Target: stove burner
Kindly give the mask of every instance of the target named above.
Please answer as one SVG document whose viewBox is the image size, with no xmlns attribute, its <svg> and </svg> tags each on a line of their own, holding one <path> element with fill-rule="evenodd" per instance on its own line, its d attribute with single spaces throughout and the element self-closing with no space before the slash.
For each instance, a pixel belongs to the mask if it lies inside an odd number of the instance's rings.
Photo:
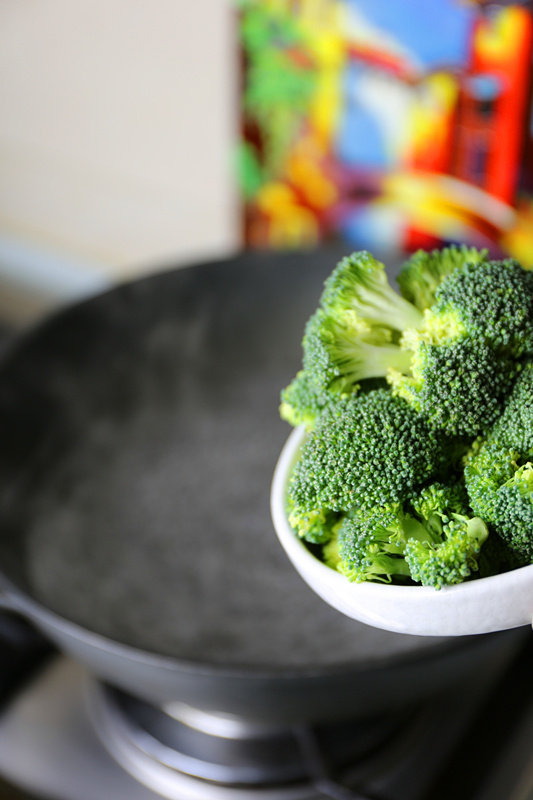
<svg viewBox="0 0 533 800">
<path fill-rule="evenodd" d="M 328 777 L 355 765 L 372 762 L 397 739 L 405 740 L 406 714 L 334 723 L 313 728 L 306 726 L 282 727 L 220 714 L 210 714 L 177 702 L 162 710 L 102 683 L 90 682 L 88 696 L 90 716 L 100 737 L 114 758 L 131 774 L 153 790 L 172 800 L 205 800 L 210 797 L 226 800 L 258 800 L 315 800 L 319 788 L 322 797 L 370 799 L 338 785 Z"/>
</svg>

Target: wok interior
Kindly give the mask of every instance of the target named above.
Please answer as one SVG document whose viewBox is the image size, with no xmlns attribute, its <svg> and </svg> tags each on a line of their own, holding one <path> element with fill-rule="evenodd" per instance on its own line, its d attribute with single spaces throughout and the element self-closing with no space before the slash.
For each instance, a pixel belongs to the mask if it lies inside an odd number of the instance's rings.
<svg viewBox="0 0 533 800">
<path fill-rule="evenodd" d="M 247 256 L 230 265 L 216 264 L 167 273 L 122 287 L 61 314 L 19 344 L 0 373 L 0 566 L 9 578 L 45 606 L 91 630 L 141 649 L 193 662 L 255 668 L 315 668 L 371 662 L 445 646 L 445 640 L 404 636 L 376 630 L 343 617 L 317 598 L 294 571 L 276 540 L 269 514 L 269 489 L 275 462 L 290 429 L 278 417 L 279 389 L 290 381 L 299 365 L 301 332 L 333 259 L 305 254 L 271 258 L 265 255 Z"/>
</svg>

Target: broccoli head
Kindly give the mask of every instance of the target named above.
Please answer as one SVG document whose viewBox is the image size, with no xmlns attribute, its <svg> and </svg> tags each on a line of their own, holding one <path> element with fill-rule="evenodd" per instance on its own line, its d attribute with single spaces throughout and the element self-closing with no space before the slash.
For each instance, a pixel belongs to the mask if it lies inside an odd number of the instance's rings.
<svg viewBox="0 0 533 800">
<path fill-rule="evenodd" d="M 497 558 L 503 565 L 518 566 L 533 562 L 533 364 L 527 361 L 516 379 L 502 414 L 484 439 L 476 439 L 467 458 L 464 473 L 471 506 L 475 512 L 481 515 L 498 535 L 512 554 L 512 558 Z"/>
<path fill-rule="evenodd" d="M 308 321 L 304 332 L 302 368 L 281 394 L 280 415 L 292 425 L 304 425 L 309 431 L 288 483 L 287 519 L 298 535 L 323 551 L 323 560 L 353 581 L 414 582 L 438 588 L 465 580 L 475 574 L 492 574 L 533 562 L 533 274 L 512 259 L 492 262 L 485 251 L 453 246 L 427 253 L 417 252 L 403 265 L 399 278 L 401 295 L 391 289 L 382 264 L 364 250 L 341 260 L 325 283 L 318 308 Z M 457 477 L 464 467 L 464 481 Z"/>
<path fill-rule="evenodd" d="M 398 282 L 402 296 L 423 311 L 434 304 L 436 296 L 436 291 L 443 279 L 457 268 L 469 263 L 473 265 L 487 260 L 487 250 L 479 251 L 473 247 L 451 245 L 440 250 L 436 249 L 430 252 L 420 250 L 413 254 L 402 266 L 398 278 Z"/>
<path fill-rule="evenodd" d="M 452 436 L 474 437 L 490 427 L 501 411 L 517 367 L 516 361 L 497 355 L 485 341 L 468 336 L 452 339 L 449 343 L 433 342 L 425 330 L 419 333 L 413 331 L 405 340 L 405 346 L 412 351 L 411 373 L 407 375 L 391 368 L 388 374 L 393 393 L 404 399 L 419 413 L 428 419 L 431 424 Z"/>
<path fill-rule="evenodd" d="M 515 381 L 502 413 L 491 430 L 491 438 L 519 452 L 522 457 L 526 456 L 533 457 L 533 362 L 526 362 Z"/>
<path fill-rule="evenodd" d="M 341 260 L 326 281 L 318 309 L 308 321 L 303 338 L 303 368 L 312 383 L 328 394 L 340 395 L 358 392 L 360 381 L 385 376 L 390 366 L 402 371 L 409 368 L 409 355 L 401 350 L 397 344 L 404 329 L 415 327 L 423 321 L 421 313 L 392 289 L 387 279 L 384 266 L 366 251 L 361 251 Z"/>
<path fill-rule="evenodd" d="M 325 283 L 319 307 L 307 323 L 303 339 L 303 369 L 282 395 L 281 414 L 292 424 L 314 425 L 318 413 L 331 400 L 357 393 L 364 381 L 386 378 L 396 394 L 448 435 L 474 437 L 486 431 L 496 420 L 520 366 L 519 359 L 533 351 L 533 272 L 525 271 L 515 260 L 487 261 L 486 253 L 470 248 L 451 247 L 428 254 L 416 253 L 402 272 L 404 285 L 416 286 L 416 272 L 426 275 L 428 283 L 424 289 L 424 304 L 435 296 L 435 303 L 423 312 L 393 290 L 387 280 L 383 265 L 365 251 L 353 254 L 339 262 Z"/>
<path fill-rule="evenodd" d="M 343 317 L 330 314 L 319 308 L 307 323 L 303 343 L 303 371 L 312 385 L 319 387 L 319 391 L 328 395 L 352 394 L 358 391 L 361 381 L 373 378 L 384 377 L 392 366 L 398 369 L 409 369 L 410 355 L 390 342 L 390 330 L 380 327 L 369 328 L 367 324 L 348 314 Z"/>
<path fill-rule="evenodd" d="M 358 320 L 363 321 L 371 328 L 376 326 L 401 332 L 407 328 L 417 327 L 422 320 L 421 312 L 411 303 L 403 298 L 391 287 L 387 278 L 384 265 L 366 251 L 360 251 L 342 259 L 327 279 L 320 300 L 321 307 L 330 315 L 345 319 L 347 315 L 355 316 Z"/>
<path fill-rule="evenodd" d="M 394 397 L 389 390 L 377 389 L 348 398 L 341 409 L 325 408 L 303 446 L 289 482 L 289 496 L 296 505 L 309 511 L 319 508 L 328 508 L 335 511 L 346 511 L 353 508 L 371 508 L 403 500 L 414 487 L 422 484 L 439 471 L 447 459 L 447 440 L 437 432 L 401 398 Z"/>
<path fill-rule="evenodd" d="M 442 522 L 451 514 L 467 514 L 469 507 L 467 492 L 463 482 L 458 480 L 448 483 L 435 482 L 414 493 L 409 499 L 410 505 L 417 516 L 435 526 L 440 535 L 442 531 Z"/>
<path fill-rule="evenodd" d="M 323 544 L 329 541 L 333 534 L 335 526 L 339 519 L 339 515 L 329 509 L 324 508 L 320 508 L 309 511 L 299 506 L 289 497 L 287 501 L 287 516 L 290 526 L 295 530 L 299 537 L 313 544 Z"/>
<path fill-rule="evenodd" d="M 444 279 L 436 291 L 436 302 L 432 308 L 435 313 L 457 313 L 469 334 L 474 338 L 486 341 L 495 352 L 504 352 L 515 359 L 533 351 L 533 272 L 526 270 L 514 259 L 499 261 L 482 261 L 478 263 L 466 263 L 456 269 Z"/>
<path fill-rule="evenodd" d="M 466 461 L 464 476 L 471 507 L 503 540 L 516 555 L 522 564 L 531 563 L 533 559 L 533 462 L 519 453 L 489 436 L 486 440 L 479 440 L 474 443 L 470 454 Z"/>
<path fill-rule="evenodd" d="M 436 303 L 424 313 L 424 323 L 414 330 L 404 332 L 401 345 L 413 355 L 409 372 L 390 369 L 388 377 L 394 392 L 408 401 L 416 410 L 450 435 L 474 437 L 486 431 L 498 417 L 520 367 L 518 359 L 533 348 L 533 275 L 513 260 L 493 261 L 480 260 L 476 262 L 465 262 L 444 278 L 436 291 Z"/>
<path fill-rule="evenodd" d="M 446 585 L 461 583 L 479 569 L 479 559 L 481 548 L 488 536 L 488 530 L 484 521 L 478 517 L 470 518 L 464 515 L 452 514 L 448 522 L 443 525 L 443 536 L 435 541 L 429 542 L 412 538 L 406 543 L 405 559 L 409 567 L 412 579 L 416 582 L 439 589 Z"/>
<path fill-rule="evenodd" d="M 422 323 L 422 313 L 394 291 L 388 282 L 384 266 L 366 251 L 361 251 L 341 260 L 325 282 L 319 306 L 307 322 L 302 342 L 303 354 L 302 369 L 288 387 L 282 392 L 280 411 L 282 418 L 294 425 L 304 424 L 309 430 L 315 424 L 317 415 L 324 406 L 344 396 L 357 393 L 364 381 L 385 378 L 390 367 L 400 371 L 409 370 L 410 354 L 401 349 L 398 344 L 402 331 Z"/>
<path fill-rule="evenodd" d="M 418 498 L 417 506 L 399 503 L 365 512 L 355 512 L 347 517 L 338 528 L 334 542 L 329 545 L 329 564 L 335 567 L 353 581 L 403 582 L 407 579 L 439 589 L 443 586 L 462 582 L 478 569 L 478 558 L 483 544 L 488 536 L 487 527 L 481 519 L 458 513 L 452 509 L 463 506 L 462 492 L 455 486 L 435 484 L 424 489 Z M 331 555 L 337 553 L 336 561 Z"/>
<path fill-rule="evenodd" d="M 334 543 L 338 556 L 336 568 L 353 582 L 362 582 L 369 581 L 390 583 L 394 580 L 411 577 L 409 568 L 403 557 L 404 547 L 401 542 L 396 544 L 395 539 L 401 539 L 402 528 L 405 518 L 398 503 L 387 507 L 373 509 L 367 512 L 361 512 L 345 518 L 338 530 Z M 331 544 L 325 559 L 331 566 L 333 560 L 331 556 Z"/>
<path fill-rule="evenodd" d="M 279 409 L 280 417 L 295 427 L 302 425 L 308 429 L 312 428 L 323 407 L 327 404 L 327 398 L 324 394 L 310 379 L 305 370 L 300 370 L 292 381 L 281 393 L 281 401 Z"/>
</svg>

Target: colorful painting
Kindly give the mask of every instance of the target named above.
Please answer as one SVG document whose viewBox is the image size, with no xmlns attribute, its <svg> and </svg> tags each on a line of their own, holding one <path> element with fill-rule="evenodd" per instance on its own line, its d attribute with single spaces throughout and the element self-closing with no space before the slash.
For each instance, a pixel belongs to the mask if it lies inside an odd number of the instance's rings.
<svg viewBox="0 0 533 800">
<path fill-rule="evenodd" d="M 449 0 L 308 0 L 245 0 L 241 5 L 240 29 L 244 59 L 242 104 L 243 137 L 240 149 L 240 172 L 245 204 L 245 240 L 250 246 L 303 247 L 336 237 L 373 250 L 402 250 L 454 241 L 465 241 L 533 263 L 533 145 L 530 117 L 533 19 L 526 6 Z"/>
</svg>

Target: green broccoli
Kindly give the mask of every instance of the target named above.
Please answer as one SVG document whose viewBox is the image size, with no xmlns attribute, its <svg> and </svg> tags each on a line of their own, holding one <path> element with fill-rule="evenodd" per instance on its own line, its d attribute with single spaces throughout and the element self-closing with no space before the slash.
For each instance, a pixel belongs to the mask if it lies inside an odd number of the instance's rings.
<svg viewBox="0 0 533 800">
<path fill-rule="evenodd" d="M 484 439 L 480 438 L 475 441 L 466 459 L 464 473 L 471 506 L 476 513 L 480 514 L 514 554 L 514 558 L 521 564 L 531 563 L 533 559 L 533 364 L 527 361 L 515 382 L 502 414 Z"/>
<path fill-rule="evenodd" d="M 433 484 L 420 492 L 416 506 L 399 503 L 365 512 L 354 513 L 346 517 L 336 532 L 336 540 L 328 545 L 327 562 L 353 581 L 405 582 L 405 578 L 439 589 L 443 586 L 460 583 L 477 571 L 480 551 L 489 534 L 484 520 L 455 512 L 456 508 L 463 509 L 464 503 L 463 491 L 454 486 Z"/>
<path fill-rule="evenodd" d="M 346 517 L 337 532 L 334 542 L 338 556 L 336 568 L 351 581 L 356 582 L 371 581 L 389 583 L 394 580 L 410 578 L 410 570 L 403 556 L 404 546 L 402 525 L 408 522 L 415 522 L 412 518 L 405 518 L 398 503 L 387 507 L 377 508 Z M 329 565 L 334 566 L 334 562 L 331 556 L 332 548 L 330 543 L 324 559 Z"/>
<path fill-rule="evenodd" d="M 531 563 L 533 558 L 533 458 L 524 457 L 517 451 L 489 437 L 488 439 L 475 442 L 465 465 L 464 476 L 471 507 L 503 540 L 520 560 L 522 564 Z"/>
<path fill-rule="evenodd" d="M 442 249 L 428 252 L 420 250 L 413 254 L 402 266 L 397 280 L 403 297 L 422 310 L 431 307 L 435 301 L 436 291 L 443 279 L 457 268 L 467 263 L 476 264 L 487 260 L 487 250 L 479 251 L 473 247 L 451 245 Z"/>
<path fill-rule="evenodd" d="M 341 260 L 325 282 L 319 308 L 308 321 L 303 341 L 303 369 L 322 390 L 338 394 L 354 393 L 358 390 L 360 381 L 371 378 L 385 377 L 390 367 L 400 370 L 409 369 L 409 355 L 402 351 L 398 345 L 402 332 L 423 323 L 423 315 L 391 288 L 387 278 L 384 266 L 366 251 L 361 251 Z"/>
<path fill-rule="evenodd" d="M 339 519 L 339 514 L 325 508 L 320 508 L 309 511 L 297 505 L 290 496 L 287 501 L 287 516 L 290 526 L 295 530 L 299 537 L 313 544 L 322 544 L 329 541 L 332 538 L 335 526 Z"/>
<path fill-rule="evenodd" d="M 448 435 L 474 437 L 487 430 L 496 420 L 520 366 L 519 358 L 533 351 L 533 272 L 526 271 L 514 260 L 486 261 L 486 253 L 470 248 L 446 248 L 428 255 L 426 267 L 433 277 L 428 278 L 432 287 L 439 277 L 434 306 L 423 312 L 393 291 L 387 280 L 383 265 L 366 252 L 355 253 L 340 262 L 325 283 L 319 308 L 308 321 L 303 340 L 303 375 L 297 376 L 296 386 L 286 390 L 291 400 L 287 407 L 287 397 L 282 398 L 283 417 L 294 424 L 300 420 L 310 428 L 327 400 L 356 393 L 364 380 L 386 377 L 395 393 Z M 419 254 L 404 271 L 404 283 L 418 271 L 423 274 L 424 258 Z"/>
<path fill-rule="evenodd" d="M 442 532 L 442 525 L 443 517 L 452 514 L 467 515 L 469 510 L 468 497 L 464 483 L 460 480 L 454 480 L 450 483 L 435 482 L 412 494 L 409 499 L 409 503 L 416 515 L 427 522 L 430 527 L 434 525 L 439 534 Z"/>
<path fill-rule="evenodd" d="M 281 402 L 279 408 L 280 417 L 295 427 L 302 425 L 310 430 L 314 426 L 316 419 L 327 402 L 327 397 L 309 378 L 308 373 L 304 370 L 300 370 L 292 381 L 281 393 Z"/>
<path fill-rule="evenodd" d="M 479 558 L 481 549 L 489 534 L 487 526 L 482 518 L 453 514 L 448 522 L 443 525 L 443 532 L 441 537 L 436 536 L 434 541 L 429 542 L 412 538 L 407 541 L 405 551 L 405 559 L 409 567 L 412 580 L 439 589 L 446 585 L 461 583 L 479 569 Z"/>
<path fill-rule="evenodd" d="M 364 322 L 371 328 L 376 326 L 400 332 L 408 328 L 416 327 L 422 322 L 422 314 L 413 304 L 401 297 L 390 285 L 387 278 L 384 265 L 366 251 L 354 252 L 340 261 L 325 282 L 323 292 L 320 299 L 320 306 L 330 315 L 345 319 L 347 315 L 351 315 Z"/>
<path fill-rule="evenodd" d="M 491 438 L 519 452 L 523 456 L 533 457 L 533 362 L 526 362 L 515 381 L 502 413 L 491 430 Z"/>
<path fill-rule="evenodd" d="M 303 367 L 308 379 L 321 393 L 340 395 L 355 393 L 360 387 L 360 382 L 367 379 L 386 376 L 391 366 L 399 370 L 409 369 L 410 355 L 390 342 L 390 331 L 381 327 L 370 328 L 352 315 L 343 316 L 330 314 L 319 308 L 307 323 L 303 343 Z"/>
<path fill-rule="evenodd" d="M 498 417 L 520 366 L 517 359 L 533 350 L 533 273 L 526 271 L 515 260 L 491 261 L 480 260 L 476 263 L 465 262 L 443 279 L 436 291 L 436 303 L 425 312 L 424 323 L 415 330 L 403 333 L 402 346 L 413 354 L 410 370 L 390 370 L 388 377 L 394 392 L 408 401 L 416 410 L 450 435 L 474 437 L 487 430 Z"/>
<path fill-rule="evenodd" d="M 324 561 L 354 581 L 415 582 L 436 588 L 533 562 L 533 361 L 526 360 L 533 355 L 533 275 L 513 260 L 491 261 L 476 248 L 452 247 L 426 254 L 418 252 L 402 267 L 399 282 L 403 296 L 394 292 L 387 280 L 383 265 L 366 252 L 355 253 L 340 262 L 325 283 L 318 307 L 304 330 L 302 368 L 282 393 L 280 413 L 291 425 L 304 425 L 309 431 L 288 484 L 288 519 L 296 533 L 315 547 L 322 547 Z"/>
<path fill-rule="evenodd" d="M 533 351 L 533 272 L 526 270 L 514 259 L 500 261 L 484 261 L 476 264 L 466 263 L 459 267 L 443 280 L 436 292 L 436 302 L 432 309 L 434 314 L 451 313 L 457 314 L 469 335 L 475 339 L 488 342 L 496 354 L 503 353 L 515 359 Z"/>
<path fill-rule="evenodd" d="M 309 428 L 313 426 L 321 409 L 331 401 L 336 402 L 339 397 L 359 392 L 362 382 L 378 378 L 384 378 L 391 367 L 401 371 L 409 369 L 410 356 L 398 346 L 402 331 L 420 324 L 423 318 L 419 310 L 396 293 L 389 284 L 382 264 L 364 250 L 341 260 L 325 283 L 318 308 L 307 322 L 302 342 L 303 354 L 302 369 L 291 383 L 282 393 L 280 410 L 283 418 L 293 425 L 302 424 Z"/>
<path fill-rule="evenodd" d="M 394 393 L 405 400 L 432 424 L 452 436 L 474 437 L 491 426 L 501 412 L 503 404 L 512 384 L 512 380 L 518 367 L 514 360 L 495 354 L 489 345 L 480 339 L 474 339 L 469 336 L 455 339 L 447 343 L 433 343 L 424 331 L 412 333 L 404 345 L 412 350 L 411 373 L 407 375 L 393 369 L 389 371 L 388 379 Z"/>
<path fill-rule="evenodd" d="M 377 389 L 348 398 L 341 408 L 325 408 L 303 446 L 289 482 L 289 497 L 297 507 L 310 511 L 320 508 L 327 508 L 336 511 L 387 505 L 404 499 L 410 491 L 439 472 L 448 458 L 448 442 L 442 434 L 436 431 L 401 398 L 395 398 L 389 390 Z"/>
</svg>

